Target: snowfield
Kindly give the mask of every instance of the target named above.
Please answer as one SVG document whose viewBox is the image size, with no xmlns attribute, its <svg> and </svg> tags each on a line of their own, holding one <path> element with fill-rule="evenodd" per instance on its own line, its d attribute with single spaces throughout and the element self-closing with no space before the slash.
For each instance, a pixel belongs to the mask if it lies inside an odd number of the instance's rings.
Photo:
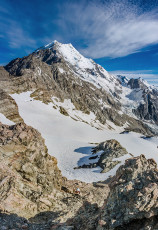
<svg viewBox="0 0 158 230">
<path fill-rule="evenodd" d="M 93 182 L 107 179 L 109 176 L 113 176 L 120 165 L 118 165 L 113 169 L 107 173 L 100 173 L 101 168 L 87 169 L 74 169 L 74 167 L 78 166 L 82 163 L 93 162 L 88 159 L 91 154 L 91 148 L 96 145 L 91 143 L 98 143 L 107 140 L 111 139 L 115 139 L 119 141 L 123 147 L 125 147 L 129 153 L 131 153 L 136 156 L 143 154 L 148 158 L 154 158 L 158 164 L 158 151 L 157 147 L 158 143 L 158 139 L 156 137 L 148 139 L 141 138 L 141 134 L 132 133 L 126 134 L 119 134 L 119 130 L 114 131 L 106 130 L 99 130 L 87 124 L 80 121 L 76 121 L 69 117 L 64 115 L 60 114 L 58 110 L 53 108 L 53 102 L 47 105 L 39 101 L 33 100 L 30 96 L 30 92 L 26 92 L 24 93 L 11 95 L 15 100 L 19 108 L 19 112 L 21 116 L 24 120 L 27 125 L 30 125 L 38 130 L 42 135 L 45 140 L 46 145 L 48 149 L 49 154 L 56 157 L 58 161 L 58 165 L 63 175 L 69 179 L 77 179 L 86 182 Z M 131 156 L 129 154 L 117 159 L 121 160 L 121 164 L 123 164 L 125 160 Z M 4 122 L 3 121 L 3 117 L 0 115 L 0 121 Z"/>
<path fill-rule="evenodd" d="M 1 112 L 0 114 L 0 122 L 1 122 L 6 125 L 14 125 L 15 123 L 6 118 Z"/>
</svg>

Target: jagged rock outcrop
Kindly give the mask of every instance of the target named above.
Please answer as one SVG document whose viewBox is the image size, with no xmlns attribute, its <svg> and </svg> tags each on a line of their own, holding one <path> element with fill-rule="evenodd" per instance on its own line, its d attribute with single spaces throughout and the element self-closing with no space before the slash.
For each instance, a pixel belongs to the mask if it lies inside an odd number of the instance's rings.
<svg viewBox="0 0 158 230">
<path fill-rule="evenodd" d="M 81 229 L 90 230 L 88 229 L 105 230 L 134 230 L 132 229 L 141 230 L 158 230 L 158 174 L 157 165 L 153 159 L 147 160 L 144 155 L 126 160 L 125 165 L 120 166 L 116 173 L 114 177 L 110 179 L 108 184 L 110 188 L 110 191 L 108 197 L 105 201 L 104 205 L 98 209 L 98 206 L 92 205 L 88 203 L 79 210 L 76 216 L 67 222 L 68 225 L 74 226 L 77 230 Z M 87 212 L 87 217 L 84 211 L 85 209 Z"/>
<path fill-rule="evenodd" d="M 131 89 L 147 89 L 148 88 L 141 79 L 142 78 L 135 79 L 133 78 L 128 81 L 127 85 L 131 87 Z"/>
<path fill-rule="evenodd" d="M 113 178 L 109 185 L 110 187 L 110 193 L 103 211 L 101 217 L 103 221 L 104 225 L 102 228 L 98 226 L 97 230 L 98 229 L 131 229 L 132 225 L 134 229 L 157 229 L 158 226 L 155 220 L 157 219 L 158 213 L 158 174 L 157 165 L 153 159 L 147 160 L 144 155 L 140 155 L 142 156 L 126 160 L 126 163 L 117 170 L 116 174 Z"/>
<path fill-rule="evenodd" d="M 41 211 L 49 210 L 51 206 L 55 203 L 55 197 L 58 190 L 60 190 L 61 186 L 62 177 L 60 171 L 57 166 L 57 160 L 53 157 L 48 154 L 44 141 L 39 132 L 23 123 L 19 123 L 18 125 L 8 126 L 0 124 L 0 209 L 11 213 L 15 213 L 21 216 L 30 217 Z"/>
<path fill-rule="evenodd" d="M 5 90 L 0 89 L 0 113 L 1 113 L 7 118 L 12 121 L 16 123 L 19 122 L 23 122 L 23 120 L 19 114 L 18 107 L 14 99 L 8 94 L 4 91 Z"/>
<path fill-rule="evenodd" d="M 146 90 L 144 90 L 143 95 L 144 101 L 145 103 L 140 104 L 137 109 L 133 110 L 133 111 L 136 115 L 142 119 L 147 120 L 151 120 L 157 124 L 158 124 L 158 102 L 157 98 L 158 96 L 158 92 L 154 90 L 150 91 Z"/>
<path fill-rule="evenodd" d="M 158 96 L 158 92 L 156 89 L 156 88 L 148 86 L 147 85 L 141 78 L 137 79 L 130 79 L 127 84 L 127 85 L 131 87 L 131 89 L 140 89 L 138 90 L 142 91 L 142 96 L 143 102 L 139 104 L 137 108 L 135 109 L 133 109 L 133 113 L 138 117 L 141 119 L 151 121 L 151 120 L 157 124 L 158 124 L 158 102 L 157 98 Z"/>
<path fill-rule="evenodd" d="M 103 152 L 99 155 L 94 156 L 96 157 L 91 156 L 89 159 L 91 160 L 96 159 L 96 162 L 94 163 L 90 163 L 87 165 L 85 164 L 78 167 L 76 167 L 76 169 L 83 168 L 94 168 L 100 166 L 102 169 L 101 173 L 105 173 L 109 171 L 122 161 L 116 160 L 113 159 L 118 158 L 124 155 L 128 154 L 127 150 L 121 146 L 119 142 L 113 139 L 112 140 L 108 140 L 104 142 L 101 143 L 92 149 L 92 154 L 96 154 L 101 151 Z"/>
<path fill-rule="evenodd" d="M 99 151 L 103 151 L 103 152 L 100 156 L 98 161 L 97 166 L 99 166 L 103 169 L 102 172 L 103 173 L 107 172 L 117 165 L 121 161 L 115 160 L 113 159 L 118 158 L 124 155 L 128 154 L 127 150 L 121 146 L 119 142 L 115 140 L 109 140 L 101 143 L 93 149 L 93 154 L 97 153 Z"/>
</svg>

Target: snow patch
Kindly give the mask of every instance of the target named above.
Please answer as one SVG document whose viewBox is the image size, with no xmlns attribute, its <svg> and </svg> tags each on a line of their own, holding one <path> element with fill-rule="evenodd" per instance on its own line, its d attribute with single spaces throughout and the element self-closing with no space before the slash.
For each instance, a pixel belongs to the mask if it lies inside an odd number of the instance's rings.
<svg viewBox="0 0 158 230">
<path fill-rule="evenodd" d="M 1 113 L 0 114 L 0 121 L 2 124 L 9 125 L 14 125 L 15 123 L 8 119 Z"/>
<path fill-rule="evenodd" d="M 58 70 L 59 68 L 60 73 L 64 73 L 65 72 L 63 68 L 59 67 Z"/>
</svg>

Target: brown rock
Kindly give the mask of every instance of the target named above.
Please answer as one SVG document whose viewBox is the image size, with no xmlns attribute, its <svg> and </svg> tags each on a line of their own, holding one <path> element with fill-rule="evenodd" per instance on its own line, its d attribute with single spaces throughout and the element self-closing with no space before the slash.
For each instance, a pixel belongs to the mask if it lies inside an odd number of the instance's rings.
<svg viewBox="0 0 158 230">
<path fill-rule="evenodd" d="M 135 229 L 144 229 L 145 223 L 152 223 L 153 219 L 149 220 L 149 218 L 155 218 L 158 214 L 158 183 L 157 185 L 158 178 L 158 174 L 157 165 L 154 160 L 147 160 L 144 155 L 140 155 L 142 156 L 126 160 L 126 163 L 117 170 L 116 174 L 113 178 L 110 183 L 110 187 L 111 191 L 110 190 L 109 196 L 107 200 L 107 204 L 105 205 L 104 218 L 102 217 L 107 223 L 107 229 L 121 229 L 120 227 L 126 226 L 127 229 L 131 229 L 129 224 L 135 222 Z M 138 225 L 139 227 L 142 222 L 142 228 L 137 228 Z M 155 229 L 154 227 L 150 229 Z M 144 222 L 141 220 L 145 220 Z"/>
</svg>

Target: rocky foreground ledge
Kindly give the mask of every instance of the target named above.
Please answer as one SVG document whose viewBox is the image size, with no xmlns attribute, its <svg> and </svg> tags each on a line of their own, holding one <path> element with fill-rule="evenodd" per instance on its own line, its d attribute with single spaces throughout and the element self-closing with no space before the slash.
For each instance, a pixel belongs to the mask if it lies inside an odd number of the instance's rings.
<svg viewBox="0 0 158 230">
<path fill-rule="evenodd" d="M 110 190 L 106 205 L 104 206 L 103 211 L 101 215 L 101 219 L 105 221 L 105 228 L 107 225 L 108 229 L 158 229 L 158 173 L 157 166 L 156 162 L 152 159 L 147 160 L 143 154 L 139 157 L 133 158 L 126 161 L 125 165 L 121 166 L 117 171 L 115 176 L 112 179 L 109 184 Z"/>
<path fill-rule="evenodd" d="M 55 158 L 49 155 L 43 139 L 38 131 L 22 123 L 10 126 L 0 124 L 0 217 L 1 229 L 5 230 L 14 229 L 19 230 L 23 229 L 36 230 L 58 229 L 97 230 L 109 229 L 114 230 L 128 229 L 145 230 L 149 229 L 154 230 L 158 229 L 158 172 L 156 163 L 153 159 L 148 160 L 142 155 L 138 157 L 126 160 L 125 164 L 118 169 L 115 176 L 108 181 L 98 183 L 88 184 L 78 181 L 69 181 L 62 177 L 61 173 L 57 166 L 57 162 Z M 73 194 L 73 188 L 75 185 L 81 189 L 81 195 L 77 195 Z M 116 141 L 115 146 L 118 151 L 119 145 Z"/>
<path fill-rule="evenodd" d="M 44 141 L 39 132 L 23 123 L 21 123 L 16 125 L 10 126 L 0 124 L 0 206 L 1 210 L 5 210 L 11 213 L 15 213 L 21 216 L 28 218 L 38 213 L 38 212 L 48 210 L 49 206 L 53 205 L 55 195 L 56 191 L 60 189 L 61 185 L 62 178 L 61 173 L 57 166 L 57 160 L 53 157 L 48 154 Z"/>
<path fill-rule="evenodd" d="M 38 131 L 22 123 L 10 126 L 0 123 L 0 213 L 0 222 L 2 225 L 0 229 L 18 229 L 22 229 L 22 226 L 26 225 L 28 229 L 47 229 L 48 227 L 56 225 L 56 223 L 65 223 L 68 219 L 73 217 L 82 206 L 84 205 L 85 201 L 95 205 L 97 207 L 101 207 L 108 194 L 109 190 L 108 185 L 95 186 L 92 184 L 88 184 L 78 181 L 67 181 L 67 179 L 62 177 L 60 170 L 58 168 L 56 158 L 49 155 L 43 139 Z M 80 197 L 73 194 L 73 187 L 75 186 L 80 187 L 82 193 Z"/>
</svg>

